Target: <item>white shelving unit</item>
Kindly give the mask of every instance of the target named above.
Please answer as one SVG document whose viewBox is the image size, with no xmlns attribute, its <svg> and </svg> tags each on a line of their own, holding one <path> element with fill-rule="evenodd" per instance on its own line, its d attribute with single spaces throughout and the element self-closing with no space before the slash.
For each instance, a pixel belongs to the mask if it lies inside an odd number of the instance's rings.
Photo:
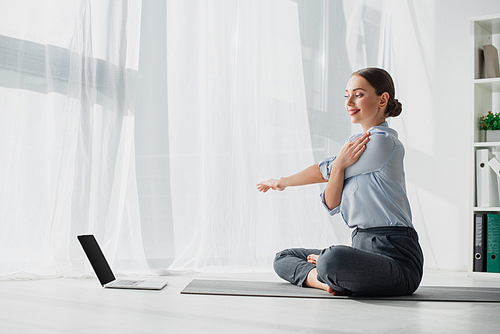
<svg viewBox="0 0 500 334">
<path fill-rule="evenodd" d="M 500 78 L 486 78 L 484 66 L 483 45 L 492 44 L 500 51 L 500 14 L 488 16 L 475 18 L 471 19 L 471 29 L 472 41 L 474 78 L 473 83 L 473 120 L 471 123 L 473 126 L 473 141 L 474 159 L 472 169 L 475 175 L 472 175 L 473 191 L 473 196 L 472 213 L 470 218 L 469 241 L 469 271 L 473 273 L 474 235 L 474 231 L 473 222 L 475 213 L 500 213 L 500 207 L 478 207 L 476 204 L 475 161 L 475 150 L 479 148 L 488 148 L 500 158 L 500 142 L 483 142 L 484 133 L 479 128 L 479 120 L 480 116 L 484 115 L 489 111 L 500 112 Z M 494 273 L 484 273 L 489 275 L 497 275 L 500 279 L 500 274 Z M 477 273 L 479 276 L 483 273 Z"/>
</svg>

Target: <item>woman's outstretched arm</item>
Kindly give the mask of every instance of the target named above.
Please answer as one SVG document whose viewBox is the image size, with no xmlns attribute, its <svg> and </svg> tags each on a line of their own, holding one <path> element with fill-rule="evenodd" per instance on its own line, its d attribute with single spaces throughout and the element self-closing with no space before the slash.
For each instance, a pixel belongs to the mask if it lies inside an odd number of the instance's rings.
<svg viewBox="0 0 500 334">
<path fill-rule="evenodd" d="M 270 189 L 282 191 L 287 187 L 292 186 L 298 186 L 319 183 L 326 182 L 321 172 L 318 164 L 315 164 L 297 173 L 287 177 L 283 177 L 279 179 L 272 179 L 265 181 L 259 182 L 257 185 L 257 189 L 262 192 L 266 192 Z"/>
</svg>

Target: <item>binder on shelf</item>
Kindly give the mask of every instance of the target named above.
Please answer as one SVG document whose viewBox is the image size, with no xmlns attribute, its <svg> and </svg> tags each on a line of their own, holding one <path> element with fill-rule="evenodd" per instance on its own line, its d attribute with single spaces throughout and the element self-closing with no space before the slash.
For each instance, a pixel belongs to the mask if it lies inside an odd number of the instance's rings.
<svg viewBox="0 0 500 334">
<path fill-rule="evenodd" d="M 487 214 L 487 235 L 486 237 L 487 241 L 486 252 L 487 256 L 486 263 L 486 272 L 500 273 L 500 261 L 499 257 L 500 253 L 500 214 Z"/>
<path fill-rule="evenodd" d="M 494 207 L 499 206 L 499 196 L 498 179 L 495 172 L 490 168 L 489 163 L 491 154 L 488 148 L 483 149 L 476 149 L 476 205 L 479 207 Z"/>
<path fill-rule="evenodd" d="M 486 234 L 487 214 L 475 214 L 474 221 L 474 248 L 473 271 L 476 272 L 486 272 Z"/>
<path fill-rule="evenodd" d="M 500 162 L 495 158 L 497 157 L 492 157 L 488 162 L 488 163 L 490 167 L 497 176 L 498 177 L 500 177 Z"/>
<path fill-rule="evenodd" d="M 492 45 L 488 45 L 484 45 L 483 47 L 484 57 L 484 61 L 486 78 L 493 78 L 500 77 L 500 72 L 498 52 L 496 48 Z"/>
</svg>

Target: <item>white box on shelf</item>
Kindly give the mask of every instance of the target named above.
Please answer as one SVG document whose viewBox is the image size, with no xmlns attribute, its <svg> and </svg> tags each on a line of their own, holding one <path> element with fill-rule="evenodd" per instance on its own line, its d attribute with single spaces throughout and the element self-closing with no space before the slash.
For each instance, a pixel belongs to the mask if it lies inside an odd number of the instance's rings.
<svg viewBox="0 0 500 334">
<path fill-rule="evenodd" d="M 496 177 L 500 177 L 500 163 L 497 159 L 496 157 L 492 157 L 489 161 L 488 163 L 491 168 L 495 173 L 498 176 Z"/>
<path fill-rule="evenodd" d="M 484 54 L 484 62 L 485 68 L 486 78 L 493 78 L 500 77 L 499 59 L 498 54 L 498 50 L 493 45 L 489 44 L 490 45 L 485 45 L 483 46 Z"/>
<path fill-rule="evenodd" d="M 476 199 L 478 207 L 495 207 L 500 206 L 499 199 L 499 192 L 497 175 L 489 166 L 489 162 L 491 159 L 492 155 L 489 149 L 476 149 Z"/>
</svg>

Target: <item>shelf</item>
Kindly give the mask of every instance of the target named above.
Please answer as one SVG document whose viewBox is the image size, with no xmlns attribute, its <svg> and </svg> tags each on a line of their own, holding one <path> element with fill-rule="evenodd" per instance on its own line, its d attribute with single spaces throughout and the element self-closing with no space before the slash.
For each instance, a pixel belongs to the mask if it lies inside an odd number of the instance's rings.
<svg viewBox="0 0 500 334">
<path fill-rule="evenodd" d="M 500 104 L 500 77 L 492 78 L 486 78 L 485 73 L 486 73 L 484 57 L 484 45 L 491 44 L 500 50 L 500 13 L 498 14 L 472 18 L 471 21 L 471 35 L 472 39 L 471 48 L 472 53 L 471 74 L 473 74 L 471 88 L 472 102 L 470 126 L 472 130 L 473 149 L 474 153 L 470 162 L 470 182 L 472 185 L 472 192 L 470 195 L 472 211 L 470 218 L 471 219 L 468 231 L 468 244 L 466 245 L 468 252 L 469 275 L 474 276 L 490 276 L 500 279 L 500 273 L 478 272 L 473 272 L 474 262 L 475 230 L 476 226 L 475 214 L 500 214 L 500 204 L 494 203 L 498 206 L 484 207 L 477 207 L 477 198 L 476 162 L 475 154 L 482 149 L 487 149 L 498 158 L 500 155 L 500 139 L 496 139 L 490 136 L 489 138 L 498 141 L 490 142 L 484 141 L 486 138 L 487 131 L 481 130 L 479 125 L 480 117 L 484 115 L 489 111 L 498 112 L 498 108 Z M 498 187 L 497 182 L 493 182 L 487 188 L 491 193 L 498 191 Z M 496 177 L 492 175 L 496 181 Z"/>
<path fill-rule="evenodd" d="M 499 15 L 490 15 L 492 16 L 487 16 L 479 18 L 474 19 L 475 23 L 481 26 L 482 27 L 491 34 L 499 34 L 500 32 L 500 17 L 497 16 Z"/>
<path fill-rule="evenodd" d="M 500 207 L 474 207 L 474 211 L 477 212 L 500 212 Z"/>
<path fill-rule="evenodd" d="M 474 81 L 475 85 L 476 85 L 491 92 L 500 92 L 500 77 L 496 77 L 498 78 L 475 79 Z"/>
<path fill-rule="evenodd" d="M 470 271 L 467 276 L 472 277 L 485 277 L 498 278 L 500 277 L 500 273 L 486 272 L 482 272 Z"/>
<path fill-rule="evenodd" d="M 496 147 L 500 146 L 500 142 L 475 142 L 474 145 L 474 147 L 479 148 Z"/>
</svg>

